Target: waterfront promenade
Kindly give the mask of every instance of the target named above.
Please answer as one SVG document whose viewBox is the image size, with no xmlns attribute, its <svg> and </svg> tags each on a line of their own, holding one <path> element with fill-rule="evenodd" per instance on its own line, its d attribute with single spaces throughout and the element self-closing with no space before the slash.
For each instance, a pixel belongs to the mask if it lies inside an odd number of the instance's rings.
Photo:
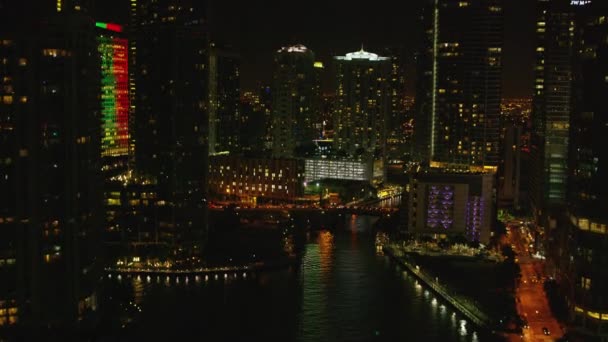
<svg viewBox="0 0 608 342">
<path fill-rule="evenodd" d="M 385 253 L 399 264 L 404 267 L 418 279 L 429 287 L 442 298 L 470 321 L 480 328 L 491 330 L 492 324 L 491 319 L 477 307 L 464 298 L 460 298 L 446 287 L 441 284 L 437 279 L 433 279 L 429 276 L 417 266 L 412 264 L 406 259 L 405 254 L 398 248 L 391 246 L 386 246 L 382 249 Z"/>
</svg>

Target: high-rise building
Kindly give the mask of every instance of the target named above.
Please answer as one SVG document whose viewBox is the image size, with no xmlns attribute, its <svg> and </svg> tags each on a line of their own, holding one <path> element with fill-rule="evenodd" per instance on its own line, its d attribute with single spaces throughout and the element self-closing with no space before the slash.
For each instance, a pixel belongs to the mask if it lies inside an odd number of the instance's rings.
<svg viewBox="0 0 608 342">
<path fill-rule="evenodd" d="M 267 136 L 268 126 L 267 122 L 266 109 L 259 96 L 252 92 L 244 92 L 241 97 L 240 102 L 240 129 L 239 133 L 241 138 L 242 150 L 242 154 L 250 156 L 263 156 L 266 149 L 265 143 Z"/>
<path fill-rule="evenodd" d="M 167 245 L 191 255 L 200 254 L 206 236 L 207 218 L 208 127 L 209 123 L 207 107 L 208 65 L 207 41 L 204 2 L 188 0 L 169 0 L 151 1 L 131 0 L 130 48 L 132 105 L 135 110 L 134 140 L 136 147 L 135 157 L 137 172 L 145 179 L 153 176 L 157 189 L 156 193 L 167 209 L 168 217 L 159 218 L 167 229 Z"/>
<path fill-rule="evenodd" d="M 28 340 L 42 328 L 72 329 L 91 322 L 92 312 L 97 310 L 98 282 L 101 272 L 100 231 L 103 218 L 101 191 L 101 121 L 99 97 L 100 91 L 100 71 L 94 20 L 75 9 L 64 8 L 34 19 L 15 8 L 23 5 L 17 2 L 0 2 L 0 144 L 0 271 L 0 329 L 9 326 L 23 326 Z M 5 27 L 11 16 L 20 19 L 13 27 Z"/>
<path fill-rule="evenodd" d="M 511 207 L 517 210 L 520 208 L 519 199 L 520 180 L 521 168 L 521 139 L 523 130 L 521 126 L 514 123 L 510 123 L 503 126 L 501 135 L 502 149 L 502 157 L 497 187 L 499 206 L 504 207 Z"/>
<path fill-rule="evenodd" d="M 104 171 L 109 174 L 125 172 L 128 166 L 130 151 L 129 119 L 130 107 L 129 101 L 128 40 L 122 36 L 123 27 L 119 25 L 110 23 L 96 22 L 98 30 L 97 40 L 100 59 L 101 81 L 101 95 L 102 133 L 101 137 L 102 155 L 104 162 Z"/>
<path fill-rule="evenodd" d="M 384 55 L 390 57 L 391 61 L 390 76 L 391 104 L 390 111 L 387 123 L 387 127 L 389 127 L 388 135 L 398 134 L 399 129 L 406 120 L 405 99 L 406 84 L 405 69 L 405 54 L 402 48 L 387 48 L 383 50 Z"/>
<path fill-rule="evenodd" d="M 275 63 L 274 78 L 272 90 L 272 156 L 277 157 L 292 157 L 314 144 L 312 140 L 316 138 L 314 126 L 316 121 L 314 107 L 317 102 L 315 90 L 316 75 L 314 66 L 315 62 L 314 53 L 303 45 L 294 45 L 281 48 L 275 54 Z"/>
<path fill-rule="evenodd" d="M 391 100 L 389 115 L 387 119 L 387 158 L 390 160 L 399 160 L 403 159 L 405 154 L 410 150 L 407 145 L 407 138 L 403 127 L 407 120 L 406 113 L 405 93 L 406 87 L 404 52 L 402 48 L 385 48 L 384 52 L 386 56 L 390 56 L 391 60 L 390 82 Z"/>
<path fill-rule="evenodd" d="M 240 132 L 240 126 L 241 122 L 240 113 L 240 78 L 239 74 L 240 62 L 240 58 L 238 54 L 226 48 L 221 48 L 212 43 L 209 49 L 209 96 L 208 100 L 209 120 L 209 153 L 214 154 L 220 152 L 224 152 L 237 153 L 241 151 Z"/>
<path fill-rule="evenodd" d="M 336 77 L 336 97 L 334 111 L 334 150 L 340 155 L 379 160 L 384 164 L 386 152 L 387 122 L 391 106 L 390 76 L 392 59 L 362 50 L 334 58 Z"/>
<path fill-rule="evenodd" d="M 503 15 L 502 0 L 429 0 L 424 8 L 423 18 L 424 36 L 421 50 L 418 55 L 419 79 L 417 89 L 417 111 L 415 121 L 416 146 L 414 151 L 420 161 L 430 161 L 437 165 L 446 165 L 465 168 L 475 167 L 496 169 L 500 160 L 499 137 L 499 123 L 501 92 L 502 51 L 503 39 Z"/>
<path fill-rule="evenodd" d="M 312 109 L 313 133 L 314 139 L 320 139 L 323 135 L 324 126 L 323 121 L 323 104 L 322 79 L 326 71 L 325 66 L 322 62 L 316 61 L 314 64 L 314 70 L 315 78 L 313 86 Z"/>
<path fill-rule="evenodd" d="M 263 115 L 265 128 L 265 135 L 263 140 L 264 148 L 263 150 L 269 153 L 272 151 L 273 131 L 273 119 L 272 115 L 273 97 L 272 88 L 268 85 L 264 85 L 259 88 L 259 101 Z M 243 126 L 244 129 L 247 126 Z"/>
<path fill-rule="evenodd" d="M 572 109 L 570 118 L 569 175 L 567 202 L 568 224 L 570 228 L 562 242 L 560 251 L 569 251 L 561 256 L 562 263 L 559 264 L 558 281 L 565 285 L 576 330 L 588 335 L 584 340 L 608 340 L 608 298 L 605 293 L 608 288 L 608 219 L 608 151 L 604 145 L 608 134 L 608 104 L 605 99 L 608 91 L 608 3 L 600 1 L 591 4 L 585 3 L 575 7 L 576 15 L 574 44 L 573 93 Z M 557 228 L 566 231 L 562 225 Z"/>
<path fill-rule="evenodd" d="M 560 206 L 565 204 L 567 176 L 568 141 L 571 107 L 573 38 L 574 34 L 574 13 L 569 1 L 563 0 L 538 0 L 537 5 L 536 33 L 537 37 L 535 77 L 532 113 L 532 129 L 530 142 L 531 168 L 529 191 L 530 201 L 536 221 L 542 226 L 555 229 L 556 219 L 550 211 L 561 212 Z"/>
</svg>

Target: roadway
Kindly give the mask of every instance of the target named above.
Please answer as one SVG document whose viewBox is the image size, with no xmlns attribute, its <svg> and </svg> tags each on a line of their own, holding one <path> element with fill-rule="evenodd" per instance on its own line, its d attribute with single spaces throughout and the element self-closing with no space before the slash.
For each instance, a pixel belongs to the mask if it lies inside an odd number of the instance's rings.
<svg viewBox="0 0 608 342">
<path fill-rule="evenodd" d="M 523 340 L 526 341 L 554 341 L 563 336 L 564 332 L 558 321 L 552 314 L 544 289 L 543 284 L 545 279 L 544 270 L 544 260 L 539 259 L 532 257 L 533 251 L 530 246 L 532 242 L 527 228 L 518 224 L 509 224 L 508 227 L 507 239 L 516 254 L 516 261 L 519 263 L 521 271 L 521 277 L 516 289 L 516 303 L 518 312 L 522 318 L 528 322 L 529 328 L 523 328 Z M 521 341 L 522 338 L 518 336 L 511 336 L 510 341 Z M 549 331 L 550 335 L 545 335 L 543 329 L 546 327 Z"/>
</svg>

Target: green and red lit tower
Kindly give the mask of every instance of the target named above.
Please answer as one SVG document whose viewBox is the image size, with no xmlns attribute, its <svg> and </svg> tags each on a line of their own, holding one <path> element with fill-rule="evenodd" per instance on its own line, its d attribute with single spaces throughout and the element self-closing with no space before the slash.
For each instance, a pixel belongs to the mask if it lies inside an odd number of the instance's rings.
<svg viewBox="0 0 608 342">
<path fill-rule="evenodd" d="M 129 92 L 128 40 L 121 36 L 122 26 L 116 24 L 97 22 L 96 27 L 102 30 L 98 36 L 98 49 L 100 57 L 101 79 L 101 95 L 100 93 L 102 121 L 101 144 L 105 170 L 112 170 L 125 171 L 130 153 L 129 114 L 130 109 Z"/>
</svg>

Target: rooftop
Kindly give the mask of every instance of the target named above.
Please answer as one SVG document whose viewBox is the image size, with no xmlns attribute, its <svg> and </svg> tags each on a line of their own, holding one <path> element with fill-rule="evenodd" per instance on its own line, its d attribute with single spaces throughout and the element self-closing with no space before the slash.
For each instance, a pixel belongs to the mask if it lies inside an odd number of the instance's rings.
<svg viewBox="0 0 608 342">
<path fill-rule="evenodd" d="M 362 49 L 356 52 L 348 53 L 344 56 L 336 56 L 335 59 L 340 60 L 344 60 L 348 61 L 355 60 L 359 60 L 380 61 L 389 60 L 389 58 L 387 57 L 383 57 L 379 56 L 376 54 L 369 52 L 366 51 L 361 48 Z"/>
<path fill-rule="evenodd" d="M 294 53 L 292 52 L 299 53 L 304 53 L 309 51 L 309 49 L 305 46 L 301 44 L 295 44 L 297 45 L 283 47 L 276 52 L 285 52 Z"/>
</svg>

